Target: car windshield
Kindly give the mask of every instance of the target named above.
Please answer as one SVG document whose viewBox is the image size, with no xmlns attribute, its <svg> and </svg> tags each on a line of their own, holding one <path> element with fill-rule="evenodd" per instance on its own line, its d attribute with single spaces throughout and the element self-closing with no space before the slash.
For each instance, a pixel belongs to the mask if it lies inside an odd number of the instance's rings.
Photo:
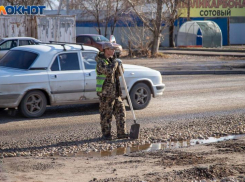
<svg viewBox="0 0 245 182">
<path fill-rule="evenodd" d="M 5 41 L 2 39 L 0 39 L 0 44 L 3 42 Z"/>
<path fill-rule="evenodd" d="M 16 50 L 11 50 L 1 59 L 0 60 L 0 66 L 13 68 L 22 69 L 29 69 L 29 68 L 35 60 L 37 58 L 38 54 L 26 51 Z"/>
<path fill-rule="evenodd" d="M 99 36 L 92 36 L 93 40 L 97 42 L 109 42 L 109 40 L 105 37 L 101 35 L 97 35 Z"/>
</svg>

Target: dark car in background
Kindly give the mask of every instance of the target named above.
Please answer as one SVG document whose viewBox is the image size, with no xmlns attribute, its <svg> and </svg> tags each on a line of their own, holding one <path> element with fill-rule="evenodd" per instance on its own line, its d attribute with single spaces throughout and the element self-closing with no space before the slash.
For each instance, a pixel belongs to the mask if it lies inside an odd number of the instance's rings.
<svg viewBox="0 0 245 182">
<path fill-rule="evenodd" d="M 119 58 L 122 52 L 122 46 L 116 43 L 116 40 L 114 36 L 112 35 L 110 35 L 109 39 L 103 36 L 104 35 L 92 34 L 80 34 L 76 36 L 76 43 L 82 43 L 87 46 L 91 46 L 96 48 L 100 50 L 101 52 L 103 49 L 103 44 L 107 42 L 110 42 L 114 44 L 114 46 L 118 47 L 118 48 L 115 53 L 116 53 L 117 58 L 118 56 Z"/>
</svg>

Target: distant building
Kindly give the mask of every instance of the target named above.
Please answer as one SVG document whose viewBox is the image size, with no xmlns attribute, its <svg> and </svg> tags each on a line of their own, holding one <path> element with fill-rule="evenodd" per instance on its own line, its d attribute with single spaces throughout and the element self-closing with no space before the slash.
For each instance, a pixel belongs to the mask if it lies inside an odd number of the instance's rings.
<svg viewBox="0 0 245 182">
<path fill-rule="evenodd" d="M 223 45 L 245 44 L 245 38 L 244 34 L 245 30 L 245 1 L 240 1 L 226 0 L 222 1 L 218 0 L 205 1 L 199 0 L 190 0 L 190 14 L 191 20 L 209 20 L 213 21 L 217 23 L 221 29 L 223 37 Z M 179 25 L 183 24 L 186 20 L 187 14 L 188 10 L 187 7 L 187 3 L 182 3 L 181 6 L 184 10 L 182 13 L 182 18 L 179 19 Z"/>
<path fill-rule="evenodd" d="M 218 24 L 222 32 L 223 45 L 228 45 L 245 44 L 245 38 L 244 34 L 245 30 L 245 4 L 240 6 L 244 6 L 243 8 L 239 8 L 239 6 L 231 8 L 231 12 L 227 15 L 228 10 L 227 8 L 223 10 L 223 15 L 227 16 L 217 16 L 219 9 L 215 9 L 209 10 L 205 6 L 209 6 L 206 4 L 201 4 L 202 0 L 191 0 L 191 7 L 190 20 L 198 20 L 200 21 L 205 20 L 209 20 L 213 21 Z M 96 30 L 98 27 L 96 22 L 95 22 L 93 17 L 84 17 L 81 10 L 69 10 L 69 15 L 76 15 L 76 34 L 96 34 L 99 32 Z M 117 42 L 127 48 L 128 42 L 128 37 L 124 36 L 127 26 L 134 26 L 130 23 L 127 23 L 120 21 L 116 24 L 114 35 L 116 38 Z M 186 14 L 175 21 L 174 35 L 174 39 L 177 44 L 178 31 L 181 25 L 187 21 Z M 169 31 L 167 27 L 162 33 L 164 38 L 161 42 L 160 46 L 169 47 Z M 43 14 L 57 14 L 59 10 L 45 10 Z M 135 16 L 132 10 L 126 13 L 122 14 L 123 18 L 126 16 Z M 135 18 L 136 22 L 139 27 L 142 26 L 143 28 L 143 24 L 139 18 Z M 105 26 L 102 22 L 101 26 L 102 34 L 104 34 Z M 60 13 L 62 15 L 66 15 L 66 10 L 61 10 Z M 228 0 L 227 0 L 227 7 L 233 4 Z M 108 32 L 110 32 L 110 22 L 107 26 Z M 216 0 L 213 0 L 212 3 L 216 2 Z M 198 5 L 198 8 L 194 7 Z M 100 18 L 103 20 L 103 17 Z M 218 6 L 218 4 L 215 5 Z"/>
<path fill-rule="evenodd" d="M 82 11 L 80 10 L 69 10 L 69 15 L 76 15 L 76 34 L 98 34 L 97 27 L 98 29 L 97 23 L 95 22 L 93 17 L 87 17 L 82 16 Z M 121 44 L 124 48 L 128 46 L 128 37 L 123 35 L 127 34 L 127 27 L 133 27 L 134 25 L 130 22 L 124 22 L 119 20 L 115 26 L 114 35 L 117 41 L 117 43 Z M 165 29 L 163 33 L 164 39 L 161 43 L 161 46 L 168 46 L 169 44 L 168 33 L 168 29 Z M 43 13 L 47 15 L 58 14 L 58 10 L 45 10 Z M 130 19 L 131 16 L 135 16 L 132 11 L 121 15 L 124 20 L 126 16 Z M 140 19 L 136 17 L 134 20 L 137 22 L 133 22 L 139 26 L 137 27 L 143 27 L 143 23 Z M 105 25 L 101 24 L 102 35 L 104 35 L 105 27 Z M 66 15 L 66 10 L 61 10 L 59 15 Z M 111 21 L 110 23 L 109 21 L 108 28 L 108 34 L 110 31 Z M 102 21 L 103 23 L 103 17 L 101 17 Z"/>
</svg>

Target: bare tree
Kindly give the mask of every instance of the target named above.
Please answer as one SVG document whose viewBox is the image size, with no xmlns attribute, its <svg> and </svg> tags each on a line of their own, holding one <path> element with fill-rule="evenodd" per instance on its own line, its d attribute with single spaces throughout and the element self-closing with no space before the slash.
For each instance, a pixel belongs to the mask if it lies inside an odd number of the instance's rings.
<svg viewBox="0 0 245 182">
<path fill-rule="evenodd" d="M 125 15 L 124 23 L 126 26 L 121 28 L 122 41 L 128 49 L 129 51 L 129 55 L 130 57 L 137 56 L 148 56 L 150 55 L 150 51 L 149 49 L 150 45 L 152 42 L 152 34 L 147 27 L 143 26 L 143 27 L 138 25 L 137 22 L 137 16 L 133 16 L 127 17 Z"/>
<path fill-rule="evenodd" d="M 112 13 L 111 15 L 112 11 L 109 10 L 112 8 L 112 1 L 110 0 L 106 0 L 106 8 L 104 22 L 105 28 L 104 35 L 106 38 L 107 34 L 107 30 L 108 26 L 107 25 L 109 24 L 110 20 Z"/>
<path fill-rule="evenodd" d="M 177 10 L 178 6 L 175 6 L 175 0 L 136 0 L 138 1 L 131 0 L 127 0 L 136 14 L 149 29 L 153 34 L 153 41 L 151 49 L 151 55 L 154 56 L 158 53 L 158 51 L 160 43 L 160 39 L 162 36 L 162 32 L 170 23 L 171 22 L 175 22 L 172 20 L 175 20 L 177 16 Z M 162 24 L 166 24 L 163 27 Z M 153 16 L 148 16 L 151 14 Z M 145 4 L 148 3 L 148 5 Z M 151 9 L 148 8 L 151 7 Z"/>
<path fill-rule="evenodd" d="M 7 5 L 7 1 L 5 0 L 0 0 L 0 5 L 6 6 Z"/>
<path fill-rule="evenodd" d="M 167 4 L 169 11 L 170 15 L 168 20 L 169 24 L 169 46 L 171 47 L 175 47 L 174 34 L 174 25 L 175 19 L 176 21 L 179 17 L 181 13 L 180 10 L 179 6 L 181 1 L 182 0 L 172 0 L 171 2 L 170 0 L 168 4 L 167 2 Z"/>
<path fill-rule="evenodd" d="M 113 34 L 117 22 L 118 22 L 120 15 L 121 12 L 123 12 L 126 6 L 124 5 L 126 4 L 124 0 L 72 0 L 70 3 L 70 9 L 78 9 L 82 10 L 82 16 L 87 18 L 89 20 L 87 21 L 92 21 L 96 22 L 97 26 L 96 28 L 99 34 L 102 34 L 101 26 L 104 25 L 105 29 L 104 35 L 106 36 L 107 35 L 108 27 L 109 23 L 111 29 L 110 34 Z"/>
<path fill-rule="evenodd" d="M 77 1 L 73 1 L 72 5 L 71 3 L 72 8 L 70 9 L 78 9 L 82 10 L 82 16 L 86 18 L 90 21 L 95 21 L 97 24 L 97 30 L 100 35 L 102 33 L 101 28 L 102 24 L 101 20 L 102 22 L 103 10 L 107 8 L 105 8 L 106 4 L 105 1 L 107 0 L 75 0 Z"/>
<path fill-rule="evenodd" d="M 30 6 L 34 5 L 38 6 L 36 5 L 43 5 L 47 4 L 46 5 L 50 6 L 51 9 L 54 9 L 52 8 L 54 4 L 55 3 L 51 0 L 2 0 L 7 6 L 7 4 L 12 5 L 22 5 L 26 6 L 30 5 Z"/>
<path fill-rule="evenodd" d="M 107 36 L 107 32 L 108 24 L 110 24 L 110 30 L 111 30 L 109 34 L 113 35 L 116 25 L 120 18 L 123 19 L 120 16 L 120 14 L 126 10 L 128 6 L 127 5 L 125 1 L 121 0 L 105 0 L 106 5 L 105 14 L 104 22 L 105 28 L 105 36 Z"/>
<path fill-rule="evenodd" d="M 114 34 L 114 32 L 116 25 L 119 20 L 124 20 L 124 17 L 122 17 L 123 12 L 127 10 L 129 7 L 128 3 L 126 2 L 128 1 L 120 0 L 110 0 L 108 1 L 113 1 L 112 6 L 113 7 L 109 7 L 111 8 L 106 11 L 108 11 L 113 10 L 110 16 L 111 26 L 110 25 L 111 30 L 111 34 Z"/>
</svg>

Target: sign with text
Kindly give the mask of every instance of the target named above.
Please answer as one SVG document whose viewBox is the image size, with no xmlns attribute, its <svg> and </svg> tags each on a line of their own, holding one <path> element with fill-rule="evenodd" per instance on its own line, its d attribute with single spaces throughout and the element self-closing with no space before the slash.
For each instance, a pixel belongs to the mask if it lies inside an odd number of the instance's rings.
<svg viewBox="0 0 245 182">
<path fill-rule="evenodd" d="M 189 0 L 190 8 L 190 17 L 238 17 L 245 16 L 245 0 Z M 184 0 L 186 1 L 181 2 L 180 7 L 181 10 L 180 17 L 187 17 L 188 9 L 188 0 Z"/>
<path fill-rule="evenodd" d="M 43 10 L 47 7 L 45 6 L 26 6 L 26 7 L 21 5 L 19 6 L 0 6 L 0 15 L 14 15 L 18 14 L 22 15 L 25 14 L 32 15 L 43 14 Z"/>
</svg>

